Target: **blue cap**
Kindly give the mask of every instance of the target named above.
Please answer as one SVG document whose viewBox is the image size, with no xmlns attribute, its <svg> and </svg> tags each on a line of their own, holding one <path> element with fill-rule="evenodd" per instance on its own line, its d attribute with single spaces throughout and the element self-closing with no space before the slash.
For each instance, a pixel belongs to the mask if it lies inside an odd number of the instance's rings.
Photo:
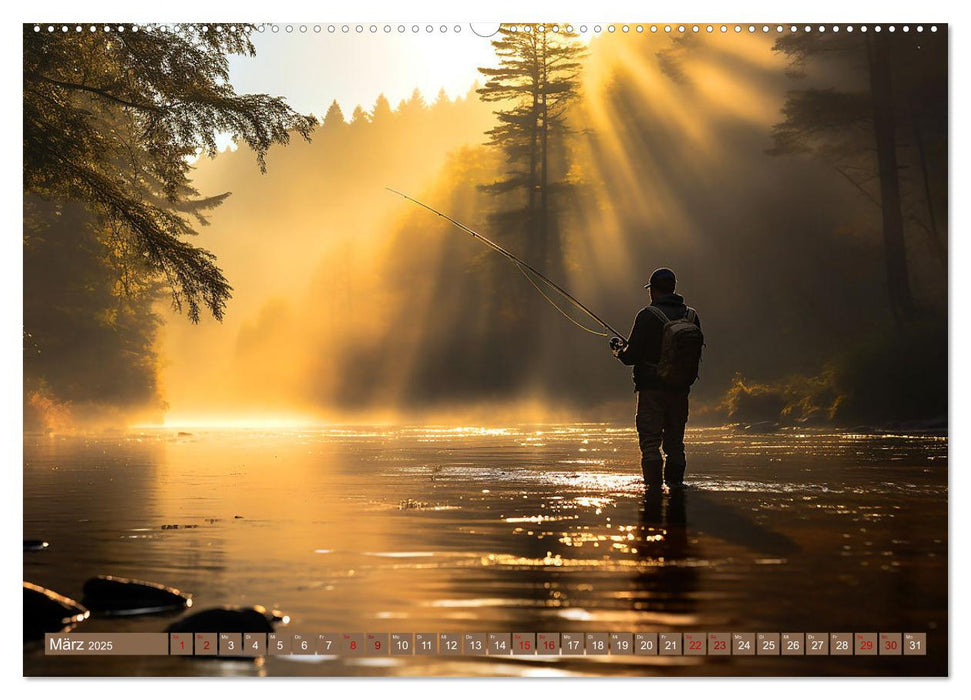
<svg viewBox="0 0 971 700">
<path fill-rule="evenodd" d="M 669 281 L 673 283 L 676 283 L 675 273 L 671 269 L 662 267 L 655 270 L 651 275 L 649 283 L 643 286 L 646 289 L 650 288 L 653 284 L 664 281 Z"/>
</svg>

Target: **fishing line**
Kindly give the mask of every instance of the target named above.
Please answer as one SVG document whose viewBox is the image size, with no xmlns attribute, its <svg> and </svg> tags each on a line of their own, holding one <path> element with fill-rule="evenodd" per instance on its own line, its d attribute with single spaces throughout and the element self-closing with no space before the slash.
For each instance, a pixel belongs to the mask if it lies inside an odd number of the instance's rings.
<svg viewBox="0 0 971 700">
<path fill-rule="evenodd" d="M 606 337 L 609 334 L 605 331 L 599 331 L 584 325 L 572 317 L 551 298 L 542 289 L 533 279 L 525 268 L 517 263 L 517 268 L 544 299 L 555 309 L 569 321 L 581 329 L 594 335 Z"/>
<path fill-rule="evenodd" d="M 494 242 L 453 218 L 414 198 L 390 187 L 386 187 L 387 190 L 404 198 L 418 205 L 444 219 L 501 255 L 513 262 L 545 300 L 549 303 L 560 313 L 578 327 L 586 331 L 599 336 L 605 336 L 609 333 L 619 337 L 626 343 L 626 337 L 607 323 L 572 295 L 528 263 L 522 260 Z M 594 320 L 603 328 L 603 332 L 592 329 L 580 323 L 573 318 L 553 300 L 549 296 L 535 281 L 528 273 L 531 273 L 544 282 L 550 289 L 554 290 L 567 300 L 576 308 Z"/>
</svg>

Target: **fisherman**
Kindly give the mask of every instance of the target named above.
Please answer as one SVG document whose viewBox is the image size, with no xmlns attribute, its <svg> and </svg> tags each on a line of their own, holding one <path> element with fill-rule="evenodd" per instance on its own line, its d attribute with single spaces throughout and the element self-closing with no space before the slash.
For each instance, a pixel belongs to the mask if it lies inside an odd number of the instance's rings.
<svg viewBox="0 0 971 700">
<path fill-rule="evenodd" d="M 649 289 L 651 303 L 637 314 L 627 343 L 618 337 L 612 338 L 609 344 L 614 356 L 626 365 L 632 365 L 636 402 L 635 424 L 638 433 L 643 477 L 648 491 L 659 492 L 665 482 L 669 490 L 683 489 L 686 464 L 684 436 L 688 413 L 688 396 L 691 384 L 696 380 L 704 340 L 698 315 L 695 310 L 685 305 L 683 297 L 675 293 L 676 277 L 672 270 L 664 267 L 654 270 L 645 289 Z"/>
</svg>

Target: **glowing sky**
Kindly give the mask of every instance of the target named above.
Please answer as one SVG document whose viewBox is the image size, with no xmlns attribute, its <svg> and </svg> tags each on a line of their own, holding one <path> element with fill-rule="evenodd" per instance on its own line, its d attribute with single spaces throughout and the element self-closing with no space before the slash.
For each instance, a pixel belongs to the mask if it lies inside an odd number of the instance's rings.
<svg viewBox="0 0 971 700">
<path fill-rule="evenodd" d="M 365 25 L 359 35 L 354 24 L 345 35 L 339 25 L 332 34 L 324 24 L 318 34 L 309 25 L 306 31 L 253 33 L 256 58 L 233 56 L 230 62 L 231 80 L 238 93 L 263 93 L 284 96 L 295 109 L 322 116 L 332 100 L 337 99 L 348 118 L 356 104 L 370 110 L 378 94 L 383 92 L 393 107 L 417 87 L 430 103 L 442 87 L 451 98 L 465 94 L 480 76 L 476 67 L 494 65 L 495 57 L 489 39 L 477 36 L 466 23 L 457 33 L 452 25 L 443 34 L 437 24 L 427 33 L 427 24 L 419 25 L 419 33 L 413 33 L 411 24 L 399 35 L 397 24 L 391 25 L 391 33 L 384 33 L 385 24 L 377 24 L 375 33 L 370 32 L 371 25 Z"/>
</svg>

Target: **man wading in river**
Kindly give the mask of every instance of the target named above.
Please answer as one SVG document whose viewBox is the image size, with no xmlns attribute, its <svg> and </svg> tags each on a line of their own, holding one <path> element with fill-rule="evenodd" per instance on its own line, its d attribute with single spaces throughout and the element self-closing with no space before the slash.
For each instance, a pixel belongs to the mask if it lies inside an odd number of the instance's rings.
<svg viewBox="0 0 971 700">
<path fill-rule="evenodd" d="M 695 310 L 685 305 L 683 297 L 675 293 L 676 276 L 669 268 L 659 268 L 653 272 L 645 288 L 650 290 L 651 304 L 637 314 L 627 345 L 618 337 L 611 338 L 610 347 L 614 355 L 626 365 L 633 365 L 636 402 L 635 423 L 639 439 L 643 477 L 649 491 L 659 491 L 665 482 L 670 490 L 683 488 L 686 464 L 684 435 L 688 414 L 688 396 L 690 387 L 698 376 L 698 368 L 704 341 L 698 316 Z M 662 459 L 662 447 L 666 459 Z"/>
</svg>

